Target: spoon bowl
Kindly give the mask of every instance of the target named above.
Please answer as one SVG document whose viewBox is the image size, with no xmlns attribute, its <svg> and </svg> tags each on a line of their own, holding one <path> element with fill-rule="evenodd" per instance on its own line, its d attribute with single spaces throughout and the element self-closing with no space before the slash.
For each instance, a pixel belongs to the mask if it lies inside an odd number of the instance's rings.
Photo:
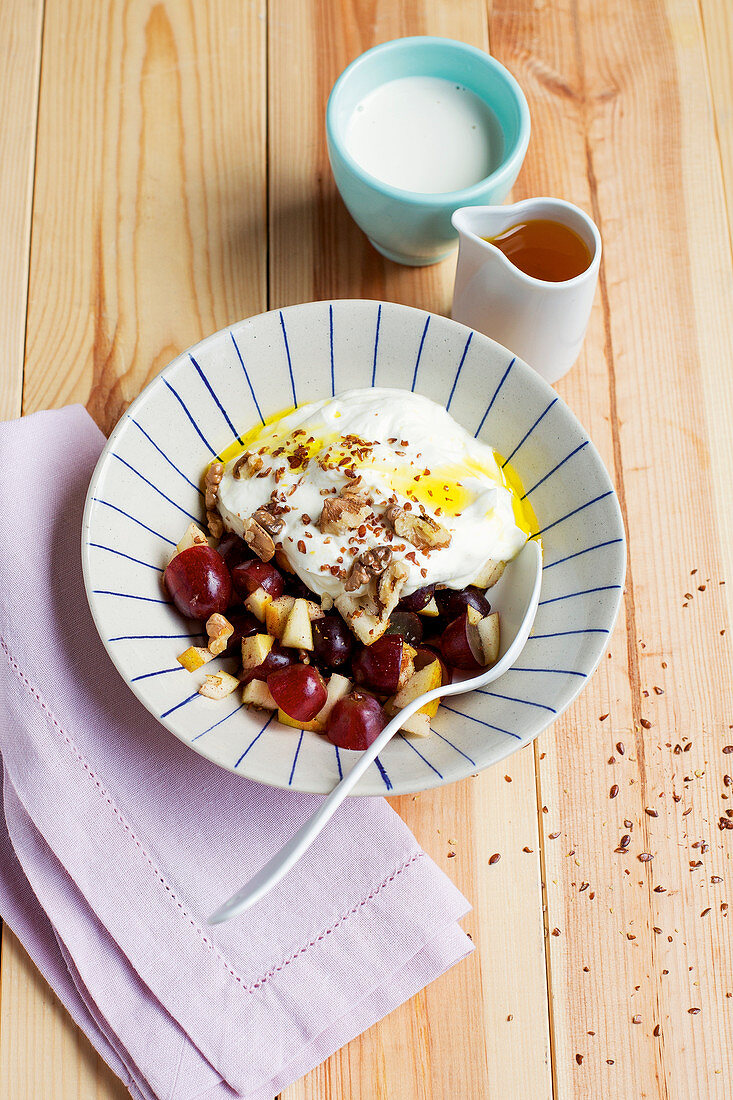
<svg viewBox="0 0 733 1100">
<path fill-rule="evenodd" d="M 459 694 L 487 685 L 500 676 L 514 663 L 524 647 L 531 630 L 537 610 L 541 585 L 542 565 L 542 550 L 539 541 L 530 539 L 517 557 L 509 564 L 495 587 L 497 602 L 501 609 L 501 636 L 499 660 L 491 667 L 477 675 L 436 688 L 417 697 L 395 715 L 372 744 L 359 757 L 354 765 L 317 810 L 271 860 L 207 919 L 213 925 L 225 922 L 249 909 L 283 878 L 315 839 L 353 788 L 360 777 L 399 729 L 404 721 L 426 704 L 438 698 Z"/>
</svg>

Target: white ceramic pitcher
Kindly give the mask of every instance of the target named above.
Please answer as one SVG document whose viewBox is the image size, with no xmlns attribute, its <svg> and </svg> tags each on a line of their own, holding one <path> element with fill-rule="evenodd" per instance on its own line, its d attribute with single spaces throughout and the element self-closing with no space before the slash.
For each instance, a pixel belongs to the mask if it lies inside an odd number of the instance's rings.
<svg viewBox="0 0 733 1100">
<path fill-rule="evenodd" d="M 528 363 L 549 382 L 555 382 L 567 372 L 578 356 L 588 323 L 597 281 L 601 254 L 601 237 L 593 221 L 578 207 L 559 199 L 540 197 L 505 206 L 470 206 L 456 209 L 451 220 L 459 235 L 459 252 L 454 291 L 452 318 L 498 341 Z M 548 219 L 566 225 L 577 233 L 588 247 L 591 259 L 588 268 L 576 278 L 560 282 L 541 281 L 522 272 L 494 245 L 482 238 L 495 237 L 517 223 L 532 219 Z"/>
</svg>

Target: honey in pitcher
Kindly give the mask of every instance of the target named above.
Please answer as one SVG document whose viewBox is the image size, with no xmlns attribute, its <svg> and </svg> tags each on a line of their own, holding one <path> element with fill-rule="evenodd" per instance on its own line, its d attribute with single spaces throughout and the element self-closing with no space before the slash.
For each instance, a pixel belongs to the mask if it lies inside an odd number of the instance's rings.
<svg viewBox="0 0 733 1100">
<path fill-rule="evenodd" d="M 500 250 L 519 270 L 536 279 L 551 282 L 561 282 L 575 278 L 587 270 L 591 263 L 592 257 L 588 246 L 574 230 L 556 221 L 545 219 L 533 219 L 514 224 L 495 237 L 483 238 Z"/>
</svg>

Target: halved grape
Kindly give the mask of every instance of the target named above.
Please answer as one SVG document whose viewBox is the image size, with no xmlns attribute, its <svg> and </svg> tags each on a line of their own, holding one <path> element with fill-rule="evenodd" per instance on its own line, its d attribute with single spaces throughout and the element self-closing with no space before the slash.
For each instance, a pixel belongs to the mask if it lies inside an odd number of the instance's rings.
<svg viewBox="0 0 733 1100">
<path fill-rule="evenodd" d="M 298 654 L 296 650 L 281 646 L 279 642 L 275 641 L 269 651 L 266 658 L 260 665 L 244 670 L 241 677 L 242 683 L 246 685 L 252 679 L 267 681 L 270 674 L 298 663 Z M 258 623 L 258 627 L 262 626 Z"/>
<path fill-rule="evenodd" d="M 192 546 L 178 554 L 171 561 L 164 572 L 164 583 L 179 611 L 188 618 L 204 621 L 215 613 L 224 613 L 228 606 L 232 589 L 232 579 L 228 568 L 218 553 L 207 545 L 200 544 Z"/>
<path fill-rule="evenodd" d="M 413 612 L 418 612 L 425 608 L 433 596 L 435 591 L 435 584 L 429 584 L 418 589 L 414 592 L 400 600 L 399 606 L 401 610 Z"/>
<path fill-rule="evenodd" d="M 443 632 L 441 639 L 441 651 L 446 662 L 452 667 L 464 670 L 475 671 L 485 667 L 483 663 L 477 628 L 469 622 L 467 613 L 463 612 L 450 622 Z"/>
<path fill-rule="evenodd" d="M 226 532 L 220 541 L 217 550 L 220 555 L 226 563 L 230 570 L 245 560 L 252 560 L 255 556 L 253 552 L 244 540 L 234 533 Z"/>
<path fill-rule="evenodd" d="M 329 740 L 340 748 L 363 751 L 376 739 L 386 724 L 387 719 L 377 699 L 358 691 L 354 691 L 337 702 L 333 708 L 329 717 L 326 735 Z"/>
<path fill-rule="evenodd" d="M 345 664 L 350 657 L 353 649 L 353 637 L 345 622 L 340 615 L 327 614 L 324 618 L 314 620 L 311 624 L 314 648 L 313 652 L 315 664 L 328 668 L 336 668 Z"/>
<path fill-rule="evenodd" d="M 262 588 L 274 598 L 283 594 L 285 583 L 282 575 L 274 566 L 257 559 L 242 562 L 232 569 L 232 579 L 237 592 L 243 600 L 258 588 Z"/>
<path fill-rule="evenodd" d="M 392 695 L 398 690 L 401 669 L 404 642 L 401 635 L 389 635 L 385 634 L 373 643 L 362 648 L 352 660 L 352 674 L 356 683 L 372 689 L 381 694 Z"/>
<path fill-rule="evenodd" d="M 295 664 L 270 674 L 267 678 L 267 685 L 277 705 L 290 717 L 300 722 L 311 722 L 325 704 L 327 697 L 327 689 L 323 678 L 318 670 L 311 665 Z"/>
<path fill-rule="evenodd" d="M 242 639 L 261 631 L 262 625 L 256 617 L 243 607 L 237 606 L 226 611 L 226 617 L 235 630 L 228 640 L 227 648 L 225 652 L 227 656 L 239 654 Z"/>
<path fill-rule="evenodd" d="M 472 585 L 470 585 L 460 590 L 446 588 L 436 591 L 435 598 L 442 613 L 451 621 L 465 611 L 468 606 L 474 607 L 483 617 L 489 614 L 491 610 L 490 604 L 482 590 Z"/>
<path fill-rule="evenodd" d="M 385 634 L 389 635 L 394 634 L 400 635 L 409 644 L 413 646 L 419 644 L 423 637 L 423 624 L 421 618 L 413 612 L 397 610 L 391 614 Z"/>
</svg>

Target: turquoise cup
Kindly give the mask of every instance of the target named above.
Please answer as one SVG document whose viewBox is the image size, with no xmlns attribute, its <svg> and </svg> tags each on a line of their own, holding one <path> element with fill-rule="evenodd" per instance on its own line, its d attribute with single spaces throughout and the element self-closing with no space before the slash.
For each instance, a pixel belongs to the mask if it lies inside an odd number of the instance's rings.
<svg viewBox="0 0 733 1100">
<path fill-rule="evenodd" d="M 530 119 L 526 99 L 519 85 L 506 68 L 482 50 L 456 40 L 425 36 L 415 36 L 388 41 L 365 52 L 352 62 L 338 78 L 329 97 L 326 115 L 328 153 L 336 184 L 350 214 L 379 252 L 394 262 L 418 267 L 443 260 L 454 249 L 458 237 L 450 218 L 457 208 L 473 205 L 496 205 L 505 199 L 519 173 L 529 141 Z M 350 118 L 360 101 L 374 89 L 391 80 L 413 76 L 439 77 L 465 86 L 491 107 L 503 135 L 503 154 L 497 168 L 479 182 L 461 190 L 433 194 L 404 190 L 387 184 L 363 169 L 346 148 L 345 137 Z"/>
</svg>

